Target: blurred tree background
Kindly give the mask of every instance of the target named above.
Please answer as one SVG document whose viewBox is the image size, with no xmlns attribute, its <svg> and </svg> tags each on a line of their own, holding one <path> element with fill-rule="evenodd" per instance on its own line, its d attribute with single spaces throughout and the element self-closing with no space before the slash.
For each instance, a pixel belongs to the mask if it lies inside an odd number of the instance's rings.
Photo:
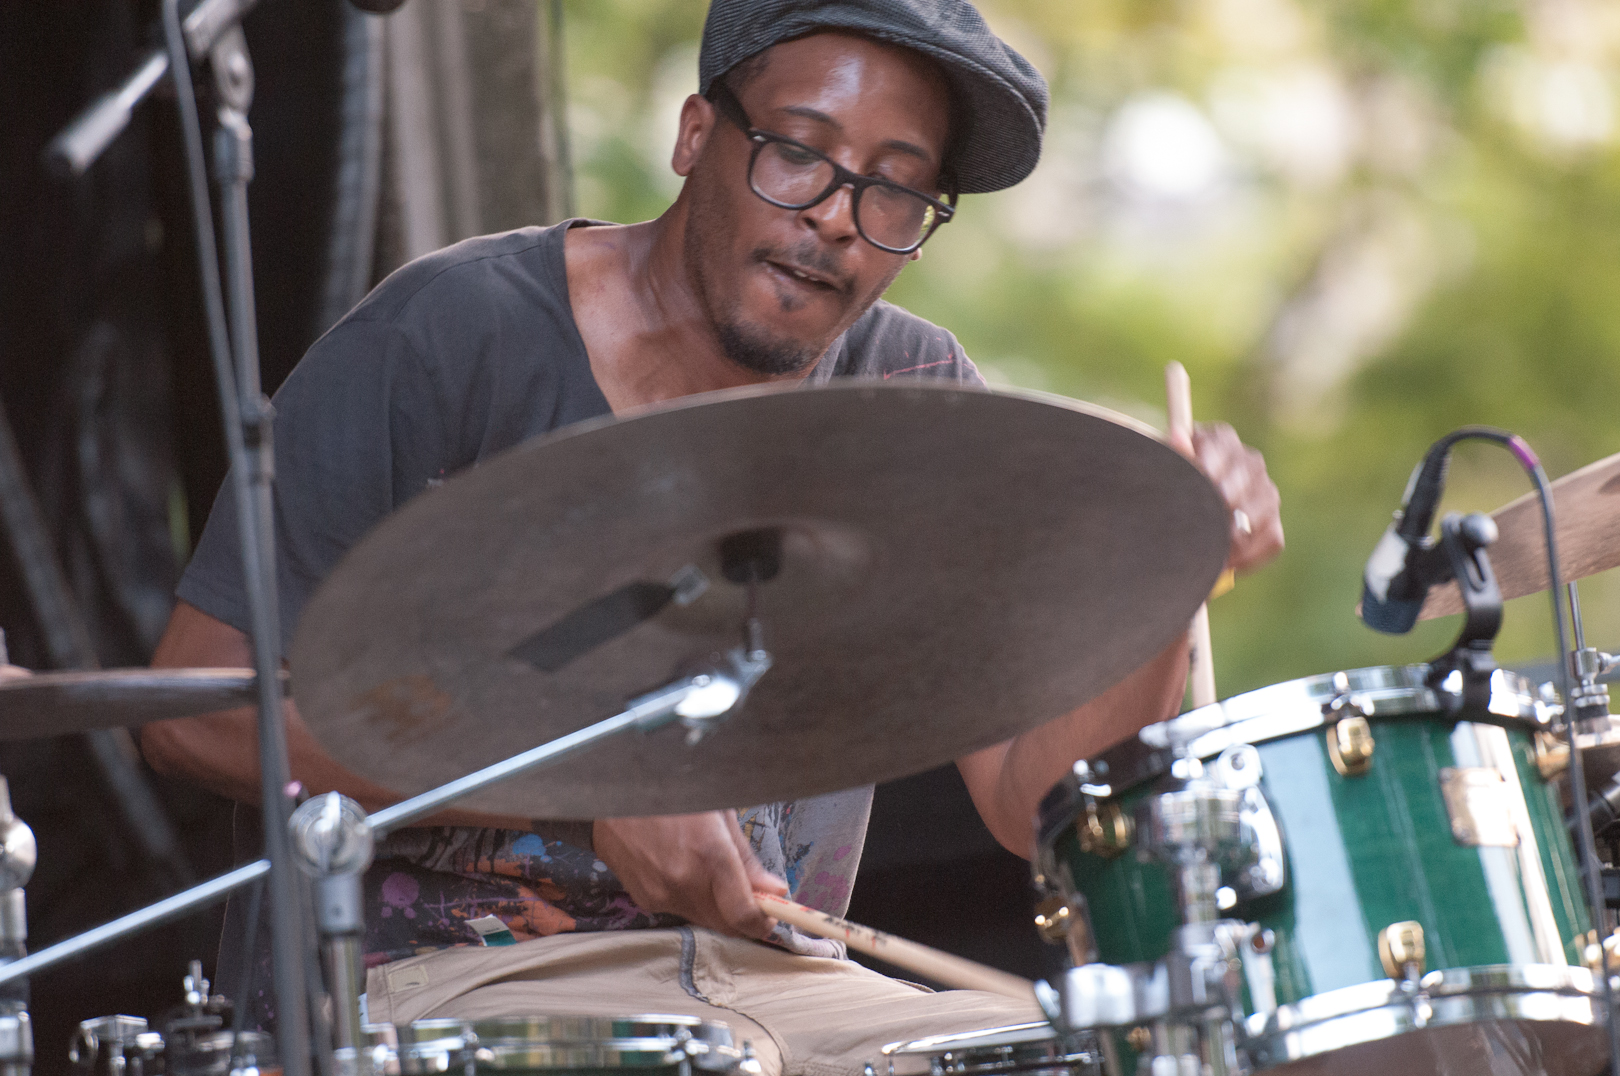
<svg viewBox="0 0 1620 1076">
<path fill-rule="evenodd" d="M 1456 621 L 1427 624 L 1408 638 L 1378 637 L 1353 618 L 1361 567 L 1426 445 L 1458 424 L 1491 423 L 1526 435 L 1554 477 L 1620 449 L 1620 167 L 1615 125 L 1620 73 L 1620 4 L 1592 0 L 980 0 L 988 22 L 1048 75 L 1054 98 L 1043 164 L 1019 188 L 965 199 L 963 210 L 901 277 L 888 298 L 952 329 L 991 380 L 1095 401 L 1163 426 L 1163 364 L 1178 359 L 1191 371 L 1197 417 L 1229 421 L 1264 454 L 1283 495 L 1287 553 L 1212 606 L 1217 670 L 1223 695 L 1325 670 L 1423 659 L 1447 646 Z M 568 0 L 570 111 L 580 213 L 624 221 L 657 215 L 678 187 L 667 165 L 679 103 L 693 89 L 704 0 Z M 1524 492 L 1527 481 L 1502 451 L 1468 445 L 1458 452 L 1445 508 L 1491 510 Z M 1554 650 L 1546 597 L 1511 602 L 1498 654 L 1507 663 L 1547 658 Z M 1609 573 L 1582 584 L 1584 614 L 1594 645 L 1620 646 L 1620 591 Z"/>
</svg>

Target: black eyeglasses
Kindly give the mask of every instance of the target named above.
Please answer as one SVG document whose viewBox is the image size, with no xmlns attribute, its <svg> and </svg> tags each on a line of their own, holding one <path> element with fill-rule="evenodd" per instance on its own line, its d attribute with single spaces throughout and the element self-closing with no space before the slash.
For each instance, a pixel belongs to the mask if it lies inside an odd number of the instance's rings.
<svg viewBox="0 0 1620 1076">
<path fill-rule="evenodd" d="M 918 250 L 934 231 L 953 217 L 955 206 L 889 180 L 857 174 L 841 166 L 817 150 L 792 139 L 753 127 L 741 103 L 723 82 L 717 82 L 711 97 L 721 115 L 742 130 L 753 146 L 749 164 L 749 183 L 752 191 L 764 201 L 784 209 L 801 210 L 815 206 L 846 185 L 852 187 L 852 209 L 856 230 L 865 240 L 883 251 L 905 255 Z"/>
</svg>

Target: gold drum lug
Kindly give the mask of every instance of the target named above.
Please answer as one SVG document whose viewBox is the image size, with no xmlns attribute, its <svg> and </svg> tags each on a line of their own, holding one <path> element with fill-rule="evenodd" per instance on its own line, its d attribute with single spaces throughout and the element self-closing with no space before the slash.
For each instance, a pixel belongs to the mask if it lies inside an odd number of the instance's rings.
<svg viewBox="0 0 1620 1076">
<path fill-rule="evenodd" d="M 1083 853 L 1111 859 L 1123 854 L 1131 845 L 1134 835 L 1134 826 L 1131 818 L 1112 802 L 1097 803 L 1094 799 L 1087 799 L 1085 812 L 1077 823 L 1079 847 Z"/>
<path fill-rule="evenodd" d="M 1364 775 L 1369 771 L 1376 744 L 1367 718 L 1359 714 L 1351 714 L 1336 721 L 1325 731 L 1330 759 L 1336 771 L 1342 776 L 1348 777 Z"/>
<path fill-rule="evenodd" d="M 1414 981 L 1421 978 L 1425 969 L 1425 955 L 1424 932 L 1422 925 L 1416 921 L 1403 921 L 1390 924 L 1378 933 L 1378 949 L 1383 968 L 1391 979 Z"/>
<path fill-rule="evenodd" d="M 1127 1033 L 1125 1037 L 1131 1048 L 1139 1054 L 1149 1053 L 1152 1046 L 1152 1035 L 1150 1029 L 1144 1026 L 1132 1027 Z"/>
<path fill-rule="evenodd" d="M 1543 731 L 1534 734 L 1534 759 L 1538 772 L 1543 780 L 1550 781 L 1555 779 L 1568 769 L 1569 761 L 1569 747 L 1567 741 L 1555 733 Z"/>
<path fill-rule="evenodd" d="M 1074 924 L 1073 912 L 1067 900 L 1061 896 L 1051 896 L 1039 902 L 1036 906 L 1034 920 L 1038 932 L 1044 941 L 1050 944 L 1062 944 Z"/>
<path fill-rule="evenodd" d="M 1593 974 L 1602 974 L 1603 950 L 1607 950 L 1609 970 L 1612 976 L 1620 969 L 1620 929 L 1605 939 L 1601 951 L 1597 943 L 1598 931 L 1592 930 L 1579 936 L 1577 943 L 1582 955 L 1582 961 Z"/>
</svg>

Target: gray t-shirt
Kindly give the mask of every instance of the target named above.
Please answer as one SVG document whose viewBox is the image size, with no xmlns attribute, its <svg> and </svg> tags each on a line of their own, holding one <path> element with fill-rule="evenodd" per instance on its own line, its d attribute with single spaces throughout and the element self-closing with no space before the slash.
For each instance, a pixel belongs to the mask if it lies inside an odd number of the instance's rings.
<svg viewBox="0 0 1620 1076">
<path fill-rule="evenodd" d="M 286 646 L 310 595 L 351 546 L 382 519 L 413 496 L 495 453 L 574 422 L 611 413 L 594 376 L 569 303 L 564 256 L 565 230 L 593 222 L 573 221 L 468 240 L 415 261 L 395 272 L 309 350 L 275 396 L 275 529 L 281 623 Z M 538 825 L 534 832 L 452 827 L 406 829 L 383 840 L 366 881 L 368 964 L 480 939 L 468 923 L 494 914 L 518 940 L 566 931 L 670 925 L 679 921 L 640 910 L 589 847 L 588 825 Z M 740 812 L 745 830 L 765 866 L 788 880 L 795 900 L 834 914 L 845 911 L 864 839 L 872 790 L 866 788 Z M 878 302 L 830 347 L 806 381 L 821 384 L 836 376 L 931 378 L 980 383 L 980 377 L 951 334 L 888 303 Z M 249 624 L 239 561 L 236 513 L 227 486 L 217 501 L 177 591 L 180 598 L 244 632 Z M 776 940 L 801 952 L 832 955 L 842 948 L 784 930 Z"/>
</svg>

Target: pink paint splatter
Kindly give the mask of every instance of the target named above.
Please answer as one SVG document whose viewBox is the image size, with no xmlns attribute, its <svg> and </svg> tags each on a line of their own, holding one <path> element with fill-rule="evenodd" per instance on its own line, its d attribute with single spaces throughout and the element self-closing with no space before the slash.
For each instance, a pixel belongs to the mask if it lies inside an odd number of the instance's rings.
<svg viewBox="0 0 1620 1076">
<path fill-rule="evenodd" d="M 383 918 L 391 917 L 395 908 L 402 910 L 405 918 L 412 919 L 416 917 L 416 911 L 412 906 L 420 894 L 420 886 L 417 880 L 406 874 L 397 872 L 388 876 L 382 883 L 380 892 L 384 903 L 380 913 Z"/>
</svg>

